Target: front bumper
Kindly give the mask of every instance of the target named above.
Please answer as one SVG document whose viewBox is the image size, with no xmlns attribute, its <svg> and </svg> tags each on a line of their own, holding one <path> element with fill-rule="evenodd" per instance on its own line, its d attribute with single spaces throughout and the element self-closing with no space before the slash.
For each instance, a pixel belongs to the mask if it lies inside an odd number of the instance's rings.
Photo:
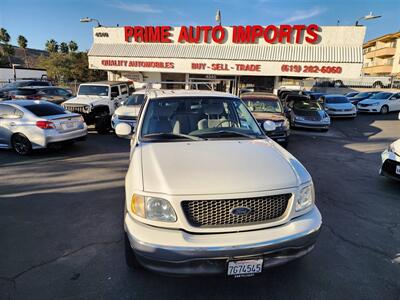
<svg viewBox="0 0 400 300">
<path fill-rule="evenodd" d="M 360 112 L 372 113 L 376 113 L 380 112 L 381 108 L 382 107 L 376 106 L 369 106 L 365 107 L 357 106 L 357 110 Z"/>
<path fill-rule="evenodd" d="M 128 124 L 133 128 L 135 128 L 137 123 L 137 120 L 135 119 L 120 119 L 118 115 L 114 115 L 111 120 L 111 125 L 113 129 L 120 123 L 124 123 Z"/>
<path fill-rule="evenodd" d="M 54 129 L 55 130 L 43 130 L 45 134 L 37 135 L 31 139 L 33 149 L 45 148 L 48 147 L 49 144 L 53 144 L 58 143 L 85 138 L 87 135 L 87 127 L 86 125 L 81 129 L 79 129 L 64 133 L 60 133 Z"/>
<path fill-rule="evenodd" d="M 319 121 L 298 120 L 295 120 L 294 119 L 293 124 L 295 127 L 313 129 L 329 129 L 330 123 L 326 123 Z"/>
<path fill-rule="evenodd" d="M 382 165 L 380 170 L 380 174 L 384 176 L 399 180 L 400 180 L 400 175 L 397 171 L 398 169 L 396 168 L 400 168 L 400 157 L 396 155 L 396 154 L 387 150 L 386 150 L 381 154 L 382 160 Z"/>
<path fill-rule="evenodd" d="M 347 111 L 337 111 L 327 110 L 328 115 L 332 117 L 356 117 L 357 115 L 357 110 Z"/>
<path fill-rule="evenodd" d="M 289 137 L 290 133 L 289 129 L 285 130 L 286 129 L 280 129 L 272 132 L 265 132 L 268 137 L 279 143 L 283 143 L 287 142 Z"/>
<path fill-rule="evenodd" d="M 225 274 L 228 260 L 239 258 L 243 259 L 257 257 L 262 257 L 264 261 L 263 267 L 266 268 L 282 264 L 306 254 L 312 250 L 316 241 L 322 222 L 321 216 L 316 206 L 311 211 L 283 225 L 265 229 L 230 233 L 204 234 L 194 234 L 180 230 L 154 227 L 135 221 L 129 214 L 125 214 L 125 229 L 131 245 L 139 262 L 145 267 L 153 271 L 168 274 L 186 275 L 199 274 Z"/>
</svg>

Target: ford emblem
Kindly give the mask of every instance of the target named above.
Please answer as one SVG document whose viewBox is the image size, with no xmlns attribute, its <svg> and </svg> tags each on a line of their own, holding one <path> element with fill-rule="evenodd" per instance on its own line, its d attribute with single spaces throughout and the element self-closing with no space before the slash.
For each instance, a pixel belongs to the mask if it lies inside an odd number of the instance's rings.
<svg viewBox="0 0 400 300">
<path fill-rule="evenodd" d="M 232 209 L 231 209 L 230 213 L 235 216 L 244 216 L 248 215 L 251 211 L 251 209 L 247 207 L 236 207 Z"/>
</svg>

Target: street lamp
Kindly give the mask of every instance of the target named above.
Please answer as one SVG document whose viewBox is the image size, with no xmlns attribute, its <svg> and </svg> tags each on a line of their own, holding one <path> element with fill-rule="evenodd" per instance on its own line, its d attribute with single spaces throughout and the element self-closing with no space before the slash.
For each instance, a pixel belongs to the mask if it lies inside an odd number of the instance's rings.
<svg viewBox="0 0 400 300">
<path fill-rule="evenodd" d="M 102 26 L 98 20 L 93 18 L 85 17 L 86 18 L 82 18 L 81 17 L 80 22 L 85 23 L 93 22 L 97 22 L 97 27 L 101 27 Z"/>
<path fill-rule="evenodd" d="M 373 15 L 371 11 L 369 14 L 369 15 L 364 16 L 360 18 L 356 21 L 355 26 L 360 26 L 359 23 L 362 20 L 370 20 L 379 18 L 382 16 L 377 15 Z"/>
<path fill-rule="evenodd" d="M 12 64 L 13 76 L 15 82 L 17 80 L 16 73 L 16 67 L 18 67 L 21 65 L 19 64 Z"/>
<path fill-rule="evenodd" d="M 218 8 L 216 14 L 215 19 L 219 26 L 220 25 L 221 27 L 221 12 Z"/>
</svg>

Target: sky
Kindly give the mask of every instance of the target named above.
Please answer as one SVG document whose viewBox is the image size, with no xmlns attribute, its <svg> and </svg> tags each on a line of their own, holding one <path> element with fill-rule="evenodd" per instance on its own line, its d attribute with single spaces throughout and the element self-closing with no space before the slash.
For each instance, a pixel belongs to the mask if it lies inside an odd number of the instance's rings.
<svg viewBox="0 0 400 300">
<path fill-rule="evenodd" d="M 336 25 L 338 21 L 343 25 L 353 25 L 357 19 L 372 12 L 376 15 L 381 15 L 382 18 L 361 22 L 367 26 L 366 41 L 387 33 L 395 32 L 400 30 L 400 0 L 317 0 L 209 0 L 141 0 L 137 1 L 121 0 L 1 0 L 0 9 L 0 27 L 6 28 L 11 36 L 11 43 L 16 45 L 17 35 L 24 35 L 28 40 L 28 48 L 44 49 L 45 42 L 50 39 L 54 39 L 59 42 L 73 40 L 77 42 L 80 50 L 86 50 L 90 48 L 92 41 L 91 30 L 95 23 L 79 23 L 80 18 L 85 17 L 97 18 L 101 24 L 106 26 L 143 25 L 168 25 L 172 26 L 191 25 L 214 25 L 216 10 L 220 8 L 222 16 L 222 25 L 238 25 L 301 24 Z"/>
</svg>

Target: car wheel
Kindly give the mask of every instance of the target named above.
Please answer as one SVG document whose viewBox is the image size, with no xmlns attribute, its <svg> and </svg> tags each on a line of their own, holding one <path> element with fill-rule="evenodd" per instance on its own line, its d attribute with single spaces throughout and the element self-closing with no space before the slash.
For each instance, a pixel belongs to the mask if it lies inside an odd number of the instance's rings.
<svg viewBox="0 0 400 300">
<path fill-rule="evenodd" d="M 14 136 L 13 134 L 11 141 L 12 147 L 17 154 L 22 155 L 26 155 L 30 154 L 32 150 L 32 146 L 30 141 L 29 140 L 25 135 L 21 134 L 15 134 Z"/>
<path fill-rule="evenodd" d="M 141 268 L 141 266 L 139 262 L 137 260 L 134 252 L 132 248 L 131 247 L 129 240 L 126 233 L 124 235 L 125 257 L 126 265 L 131 269 L 136 269 Z"/>
<path fill-rule="evenodd" d="M 373 85 L 373 88 L 383 88 L 383 86 L 382 82 L 378 81 L 379 82 L 375 82 Z"/>
<path fill-rule="evenodd" d="M 389 109 L 387 105 L 386 105 L 382 106 L 382 107 L 380 111 L 381 114 L 387 114 L 389 111 Z"/>
</svg>

